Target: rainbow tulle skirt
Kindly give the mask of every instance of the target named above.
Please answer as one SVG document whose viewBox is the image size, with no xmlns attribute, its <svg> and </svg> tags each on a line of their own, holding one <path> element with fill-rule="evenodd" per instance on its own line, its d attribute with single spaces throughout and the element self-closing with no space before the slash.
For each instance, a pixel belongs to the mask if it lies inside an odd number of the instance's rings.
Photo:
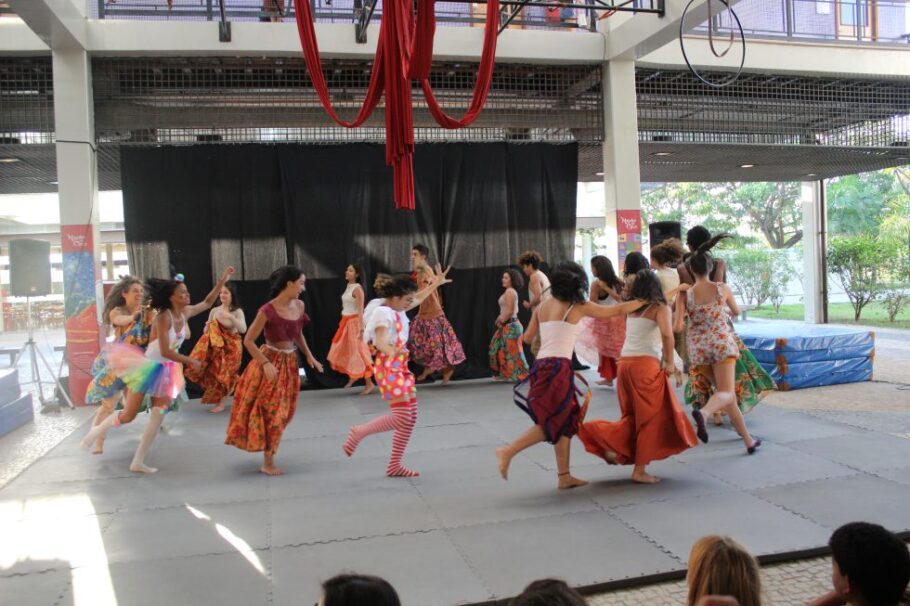
<svg viewBox="0 0 910 606">
<path fill-rule="evenodd" d="M 168 360 L 158 360 L 147 358 L 144 351 L 138 347 L 127 344 L 113 343 L 106 348 L 109 367 L 123 382 L 132 391 L 145 394 L 154 398 L 167 398 L 173 400 L 184 390 L 185 381 L 181 364 Z"/>
</svg>

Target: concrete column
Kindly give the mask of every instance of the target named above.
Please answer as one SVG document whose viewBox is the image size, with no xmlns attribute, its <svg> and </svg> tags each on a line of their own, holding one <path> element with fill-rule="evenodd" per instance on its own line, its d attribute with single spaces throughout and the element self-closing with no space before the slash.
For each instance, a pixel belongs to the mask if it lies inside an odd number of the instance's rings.
<svg viewBox="0 0 910 606">
<path fill-rule="evenodd" d="M 620 273 L 627 252 L 642 251 L 641 224 L 640 178 L 637 115 L 637 102 L 635 84 L 635 63 L 631 60 L 614 60 L 603 64 L 604 134 L 603 153 L 607 254 Z"/>
<path fill-rule="evenodd" d="M 814 324 L 827 322 L 826 310 L 827 284 L 824 268 L 823 234 L 826 230 L 822 205 L 824 201 L 824 181 L 803 182 L 801 192 L 801 199 L 803 223 L 803 264 L 804 318 L 805 322 Z"/>
<path fill-rule="evenodd" d="M 70 396 L 75 404 L 83 404 L 86 387 L 91 378 L 91 365 L 100 348 L 100 337 L 98 317 L 100 284 L 97 158 L 95 142 L 90 56 L 82 49 L 66 48 L 53 51 L 57 173 L 60 211 L 64 277 L 65 317 Z"/>
</svg>

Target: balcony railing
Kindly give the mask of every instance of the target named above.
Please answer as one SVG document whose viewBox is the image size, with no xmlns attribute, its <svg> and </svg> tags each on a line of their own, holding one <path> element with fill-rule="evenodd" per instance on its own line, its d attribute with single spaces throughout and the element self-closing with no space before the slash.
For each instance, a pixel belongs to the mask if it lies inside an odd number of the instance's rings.
<svg viewBox="0 0 910 606">
<path fill-rule="evenodd" d="M 733 6 L 747 38 L 759 38 L 801 40 L 825 40 L 833 42 L 865 43 L 891 45 L 910 43 L 910 3 L 906 0 L 741 0 Z M 715 16 L 711 25 L 717 33 L 729 32 L 734 23 L 729 13 L 724 11 Z M 704 33 L 708 31 L 709 23 L 696 28 L 695 33 Z"/>
</svg>

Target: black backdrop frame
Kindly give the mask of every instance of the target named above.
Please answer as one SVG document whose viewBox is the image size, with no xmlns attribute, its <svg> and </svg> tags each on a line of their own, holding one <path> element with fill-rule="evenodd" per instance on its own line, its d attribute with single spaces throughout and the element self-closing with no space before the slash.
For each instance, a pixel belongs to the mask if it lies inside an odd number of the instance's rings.
<svg viewBox="0 0 910 606">
<path fill-rule="evenodd" d="M 368 298 L 372 296 L 371 279 L 377 272 L 408 271 L 411 247 L 418 242 L 429 246 L 431 262 L 451 264 L 453 284 L 442 288 L 444 310 L 465 348 L 467 360 L 456 372 L 456 378 L 489 376 L 487 350 L 498 308 L 501 275 L 525 249 L 536 249 L 551 263 L 574 258 L 578 145 L 574 144 L 445 143 L 418 145 L 415 152 L 416 212 L 394 210 L 390 169 L 385 165 L 383 145 L 362 143 L 337 145 L 267 144 L 174 146 L 123 148 L 121 155 L 125 227 L 131 267 L 144 278 L 184 273 L 194 301 L 203 298 L 227 263 L 235 265 L 240 296 L 249 323 L 268 296 L 267 276 L 274 268 L 287 262 L 299 265 L 307 275 L 307 288 L 302 297 L 313 321 L 304 331 L 314 355 L 327 366 L 323 376 L 307 368 L 309 383 L 330 387 L 343 385 L 345 378 L 329 370 L 325 358 L 339 321 L 345 269 L 350 262 L 361 266 Z M 201 333 L 205 315 L 193 320 L 190 348 Z M 520 316 L 526 325 L 529 316 L 523 309 Z"/>
</svg>

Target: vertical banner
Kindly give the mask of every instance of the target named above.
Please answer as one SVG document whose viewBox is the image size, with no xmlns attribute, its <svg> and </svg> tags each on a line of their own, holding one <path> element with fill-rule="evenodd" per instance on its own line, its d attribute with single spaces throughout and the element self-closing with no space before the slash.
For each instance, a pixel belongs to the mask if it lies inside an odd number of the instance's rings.
<svg viewBox="0 0 910 606">
<path fill-rule="evenodd" d="M 66 355 L 69 371 L 69 392 L 74 405 L 85 405 L 85 393 L 91 378 L 92 363 L 100 350 L 100 334 L 97 312 L 96 293 L 97 269 L 93 252 L 94 248 L 92 225 L 61 225 L 61 234 L 65 307 Z"/>
<path fill-rule="evenodd" d="M 642 252 L 642 239 L 641 210 L 617 210 L 617 232 L 619 267 L 616 269 L 621 272 L 626 257 L 630 252 Z"/>
</svg>

